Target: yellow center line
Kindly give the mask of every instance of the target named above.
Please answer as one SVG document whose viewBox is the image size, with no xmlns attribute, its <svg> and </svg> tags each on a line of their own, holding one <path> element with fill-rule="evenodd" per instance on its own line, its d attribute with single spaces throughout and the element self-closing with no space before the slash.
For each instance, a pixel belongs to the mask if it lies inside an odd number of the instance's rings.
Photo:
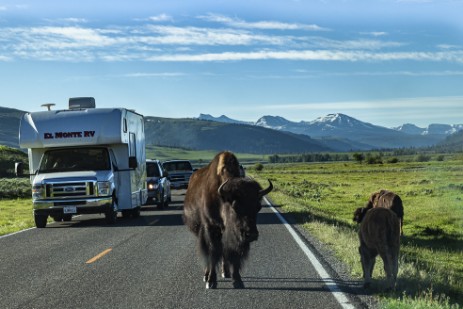
<svg viewBox="0 0 463 309">
<path fill-rule="evenodd" d="M 109 248 L 105 250 L 94 257 L 90 259 L 86 262 L 86 264 L 90 264 L 93 263 L 101 258 L 107 254 L 111 251 L 112 251 L 112 248 Z"/>
</svg>

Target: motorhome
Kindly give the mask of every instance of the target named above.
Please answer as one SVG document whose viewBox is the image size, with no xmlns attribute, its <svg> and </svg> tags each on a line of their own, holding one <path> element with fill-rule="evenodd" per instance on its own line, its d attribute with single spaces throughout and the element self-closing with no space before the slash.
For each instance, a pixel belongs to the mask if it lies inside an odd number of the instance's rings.
<svg viewBox="0 0 463 309">
<path fill-rule="evenodd" d="M 27 113 L 21 119 L 19 131 L 19 147 L 28 149 L 30 179 L 32 186 L 32 199 L 35 223 L 38 228 L 46 227 L 49 216 L 56 221 L 70 221 L 75 214 L 104 214 L 106 222 L 110 224 L 115 223 L 119 211 L 124 216 L 139 216 L 141 207 L 147 200 L 146 178 L 144 120 L 143 116 L 131 110 L 123 108 L 95 108 L 95 99 L 85 98 L 69 98 L 69 110 L 55 110 Z"/>
</svg>

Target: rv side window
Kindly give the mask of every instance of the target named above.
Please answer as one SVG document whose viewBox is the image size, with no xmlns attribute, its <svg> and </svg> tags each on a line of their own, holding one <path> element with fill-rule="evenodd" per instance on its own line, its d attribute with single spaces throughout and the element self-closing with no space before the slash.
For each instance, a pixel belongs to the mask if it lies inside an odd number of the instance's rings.
<svg viewBox="0 0 463 309">
<path fill-rule="evenodd" d="M 55 149 L 47 151 L 43 156 L 40 165 L 39 172 L 44 173 L 59 172 L 95 170 L 107 170 L 111 169 L 110 165 L 109 154 L 106 148 L 70 148 L 66 149 Z"/>
<path fill-rule="evenodd" d="M 129 156 L 137 157 L 136 156 L 136 137 L 134 133 L 130 133 L 129 136 L 129 148 L 130 146 L 129 152 Z"/>
</svg>

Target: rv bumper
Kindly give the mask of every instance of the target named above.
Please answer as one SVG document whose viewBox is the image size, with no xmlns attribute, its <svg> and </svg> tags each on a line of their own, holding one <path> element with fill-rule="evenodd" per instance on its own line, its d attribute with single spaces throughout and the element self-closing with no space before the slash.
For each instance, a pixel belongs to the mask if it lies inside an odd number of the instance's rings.
<svg viewBox="0 0 463 309">
<path fill-rule="evenodd" d="M 70 214 L 81 214 L 102 213 L 108 210 L 112 203 L 112 196 L 107 197 L 90 199 L 80 200 L 82 199 L 70 200 L 37 200 L 33 201 L 34 214 L 46 214 L 50 215 L 55 214 L 63 214 L 67 209 L 71 209 Z"/>
</svg>

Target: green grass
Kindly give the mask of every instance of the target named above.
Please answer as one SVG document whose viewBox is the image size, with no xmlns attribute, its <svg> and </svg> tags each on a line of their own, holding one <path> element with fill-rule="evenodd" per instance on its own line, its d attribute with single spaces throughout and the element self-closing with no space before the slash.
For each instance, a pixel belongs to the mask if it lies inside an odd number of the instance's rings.
<svg viewBox="0 0 463 309">
<path fill-rule="evenodd" d="M 35 226 L 32 209 L 32 202 L 30 198 L 19 198 L 15 199 L 4 199 L 0 200 L 0 236 L 3 235 L 15 232 Z"/>
<path fill-rule="evenodd" d="M 382 306 L 386 308 L 451 308 L 462 308 L 463 302 L 463 160 L 438 162 L 406 162 L 391 164 L 373 165 L 353 163 L 326 163 L 266 165 L 262 171 L 253 173 L 263 184 L 267 177 L 273 181 L 276 188 L 270 195 L 275 204 L 284 211 L 295 216 L 300 223 L 316 237 L 330 246 L 351 270 L 351 275 L 360 279 L 362 275 L 358 246 L 357 226 L 352 221 L 352 215 L 355 208 L 364 206 L 370 194 L 382 188 L 392 190 L 402 197 L 405 209 L 404 228 L 404 236 L 402 237 L 398 287 L 396 292 L 384 293 L 382 282 L 384 278 L 382 263 L 378 258 L 374 274 L 373 293 L 380 295 Z"/>
</svg>

